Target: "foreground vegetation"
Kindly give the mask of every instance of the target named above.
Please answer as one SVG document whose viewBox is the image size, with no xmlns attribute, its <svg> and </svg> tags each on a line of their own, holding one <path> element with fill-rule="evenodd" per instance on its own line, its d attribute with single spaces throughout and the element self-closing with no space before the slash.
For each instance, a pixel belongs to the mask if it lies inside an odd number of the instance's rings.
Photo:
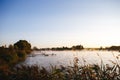
<svg viewBox="0 0 120 80">
<path fill-rule="evenodd" d="M 5 80 L 3 77 L 4 72 L 5 74 L 9 74 L 7 73 L 12 72 L 10 71 L 15 65 L 16 64 L 20 62 L 25 60 L 26 59 L 26 55 L 30 53 L 31 51 L 31 47 L 30 43 L 29 43 L 25 40 L 20 40 L 13 45 L 9 45 L 9 47 L 4 46 L 0 47 L 0 77 L 1 79 L 0 80 Z"/>
<path fill-rule="evenodd" d="M 25 40 L 21 40 L 17 42 L 13 45 L 9 45 L 9 47 L 8 48 L 4 46 L 0 47 L 0 67 L 4 65 L 6 65 L 10 66 L 18 62 L 22 61 L 26 59 L 26 55 L 30 53 L 31 51 L 31 47 L 30 43 L 29 43 Z"/>
<path fill-rule="evenodd" d="M 23 65 L 13 68 L 10 70 L 4 72 L 0 72 L 1 73 L 0 76 L 0 80 L 120 80 L 120 65 L 116 64 L 113 64 L 115 65 L 111 67 L 108 65 L 101 64 L 101 66 L 95 65 L 97 64 L 91 65 L 78 66 L 78 59 L 76 58 L 74 62 L 74 66 L 72 67 L 66 67 L 62 66 L 58 68 L 55 66 L 51 66 L 51 68 L 52 69 L 48 70 L 47 69 L 43 67 L 33 66 L 25 66 Z"/>
<path fill-rule="evenodd" d="M 107 65 L 109 64 L 104 64 L 101 58 L 100 57 L 101 61 L 101 64 L 95 64 L 91 65 L 89 64 L 85 64 L 82 66 L 79 65 L 79 60 L 76 56 L 73 61 L 73 63 L 74 61 L 73 66 L 68 66 L 66 67 L 62 65 L 58 67 L 54 66 L 51 65 L 49 69 L 47 68 L 42 67 L 35 65 L 31 66 L 23 65 L 15 66 L 8 69 L 6 69 L 0 70 L 0 80 L 120 80 L 120 67 L 119 56 L 116 56 L 112 55 L 115 57 L 116 57 L 116 58 L 115 62 L 111 61 L 110 62 L 114 65 L 112 66 Z M 86 63 L 86 62 L 83 58 L 84 63 Z"/>
</svg>

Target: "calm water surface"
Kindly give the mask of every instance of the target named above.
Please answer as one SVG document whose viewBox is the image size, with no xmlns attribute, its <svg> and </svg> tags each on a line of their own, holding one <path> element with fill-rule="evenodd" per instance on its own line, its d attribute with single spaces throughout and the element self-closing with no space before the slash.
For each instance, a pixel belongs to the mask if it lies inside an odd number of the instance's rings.
<svg viewBox="0 0 120 80">
<path fill-rule="evenodd" d="M 73 61 L 76 56 L 79 60 L 79 65 L 83 66 L 81 65 L 92 64 L 96 64 L 100 65 L 101 63 L 101 58 L 104 64 L 114 65 L 113 64 L 112 62 L 119 63 L 120 63 L 120 52 L 110 51 L 88 51 L 84 50 L 82 51 L 33 51 L 32 54 L 28 55 L 27 59 L 21 64 L 23 64 L 31 66 L 32 65 L 36 65 L 40 66 L 49 67 L 51 65 L 55 66 L 53 65 L 60 66 L 60 65 L 67 66 L 73 66 Z"/>
</svg>

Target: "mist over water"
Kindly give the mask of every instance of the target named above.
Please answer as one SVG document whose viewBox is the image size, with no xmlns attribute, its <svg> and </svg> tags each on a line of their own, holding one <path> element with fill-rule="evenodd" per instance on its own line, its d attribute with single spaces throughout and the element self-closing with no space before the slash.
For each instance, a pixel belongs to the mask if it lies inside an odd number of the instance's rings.
<svg viewBox="0 0 120 80">
<path fill-rule="evenodd" d="M 79 61 L 78 62 L 79 65 L 81 66 L 91 64 L 96 64 L 101 65 L 101 61 L 105 64 L 103 65 L 107 65 L 107 64 L 111 66 L 113 65 L 113 62 L 116 63 L 120 64 L 120 52 L 112 51 L 88 51 L 84 50 L 82 51 L 33 51 L 32 54 L 28 55 L 27 59 L 21 64 L 32 66 L 30 65 L 33 65 L 42 66 L 47 68 L 51 66 L 50 65 L 59 67 L 59 66 L 63 65 L 61 66 L 73 66 L 74 64 L 74 59 L 77 57 Z"/>
</svg>

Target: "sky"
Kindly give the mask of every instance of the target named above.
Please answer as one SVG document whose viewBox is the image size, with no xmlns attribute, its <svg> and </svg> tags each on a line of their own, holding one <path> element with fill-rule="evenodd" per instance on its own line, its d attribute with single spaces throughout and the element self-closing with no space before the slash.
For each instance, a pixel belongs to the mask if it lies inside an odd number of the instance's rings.
<svg viewBox="0 0 120 80">
<path fill-rule="evenodd" d="M 98 47 L 102 46 L 104 47 L 114 45 L 120 45 L 120 0 L 0 0 L 0 46 L 5 45 L 13 44 L 19 40 L 26 40 L 32 44 L 32 47 L 35 46 L 39 48 L 52 47 L 70 46 L 82 44 L 85 47 Z"/>
</svg>

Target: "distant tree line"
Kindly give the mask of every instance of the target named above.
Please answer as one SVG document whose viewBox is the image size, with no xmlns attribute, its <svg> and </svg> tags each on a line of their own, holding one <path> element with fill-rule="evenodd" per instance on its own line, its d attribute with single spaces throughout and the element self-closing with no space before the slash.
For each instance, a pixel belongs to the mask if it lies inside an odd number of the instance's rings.
<svg viewBox="0 0 120 80">
<path fill-rule="evenodd" d="M 120 51 L 120 46 L 112 46 L 103 48 L 102 46 L 99 48 L 85 48 L 81 45 L 77 45 L 75 46 L 70 47 L 66 47 L 62 46 L 64 47 L 60 47 L 46 48 L 40 48 L 40 49 L 36 47 L 33 47 L 33 50 L 38 50 L 36 51 L 45 50 L 50 50 L 57 51 L 70 50 L 80 50 L 84 49 L 91 50 L 103 50 L 116 51 Z"/>
<path fill-rule="evenodd" d="M 81 45 L 77 45 L 75 46 L 70 47 L 66 47 L 62 46 L 64 47 L 59 47 L 47 48 L 43 48 L 39 49 L 36 47 L 33 48 L 33 50 L 50 50 L 57 51 L 70 50 L 81 50 L 85 48 Z"/>
<path fill-rule="evenodd" d="M 107 47 L 104 49 L 109 50 L 120 51 L 120 46 L 113 46 L 109 47 Z"/>
</svg>

